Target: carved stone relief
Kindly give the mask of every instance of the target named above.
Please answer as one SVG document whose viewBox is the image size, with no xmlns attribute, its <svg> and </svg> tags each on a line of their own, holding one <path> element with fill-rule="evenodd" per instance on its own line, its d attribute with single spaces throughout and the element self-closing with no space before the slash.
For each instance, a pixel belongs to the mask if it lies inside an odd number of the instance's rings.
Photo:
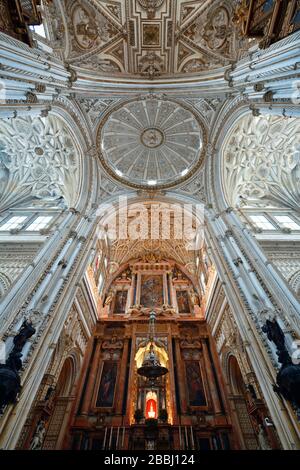
<svg viewBox="0 0 300 470">
<path fill-rule="evenodd" d="M 9 288 L 11 284 L 13 284 L 25 268 L 29 265 L 40 248 L 40 244 L 28 243 L 24 244 L 18 243 L 0 243 L 0 263 L 1 267 L 0 274 L 0 297 L 4 295 Z"/>
<path fill-rule="evenodd" d="M 223 176 L 229 203 L 234 206 L 243 206 L 266 207 L 266 203 L 271 206 L 288 207 L 298 210 L 300 201 L 298 177 L 300 160 L 300 120 L 295 118 L 287 119 L 275 116 L 255 117 L 248 115 L 239 121 L 232 131 L 224 150 L 224 172 Z"/>
<path fill-rule="evenodd" d="M 65 0 L 63 6 L 64 16 L 64 21 L 52 26 L 60 46 L 64 30 L 63 24 L 67 25 L 67 33 L 69 48 L 66 59 L 73 65 L 105 74 L 137 74 L 148 79 L 171 74 L 193 74 L 227 65 L 238 58 L 248 47 L 248 43 L 238 36 L 236 28 L 231 19 L 237 1 L 221 0 L 216 1 L 208 0 L 204 2 L 185 0 L 89 0 L 74 1 Z M 179 19 L 177 24 L 173 21 L 175 14 Z"/>
<path fill-rule="evenodd" d="M 0 155 L 1 189 L 0 206 L 2 210 L 35 201 L 49 201 L 61 207 L 70 206 L 75 203 L 79 182 L 79 169 L 80 159 L 71 134 L 60 119 L 50 116 L 46 118 L 17 118 L 0 122 Z"/>
<path fill-rule="evenodd" d="M 272 245 L 270 242 L 266 245 L 262 244 L 266 254 L 271 262 L 274 264 L 284 278 L 286 280 L 297 295 L 300 295 L 300 247 L 298 243 L 294 241 L 293 245 L 284 246 L 284 244 L 278 246 L 278 243 Z"/>
</svg>

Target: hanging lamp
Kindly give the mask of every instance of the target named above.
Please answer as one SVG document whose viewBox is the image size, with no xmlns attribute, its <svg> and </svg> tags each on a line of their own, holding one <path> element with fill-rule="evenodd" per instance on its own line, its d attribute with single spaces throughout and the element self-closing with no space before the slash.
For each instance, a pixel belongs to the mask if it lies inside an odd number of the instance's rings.
<svg viewBox="0 0 300 470">
<path fill-rule="evenodd" d="M 167 374 L 168 372 L 168 368 L 162 366 L 156 353 L 154 348 L 155 342 L 155 329 L 156 315 L 155 311 L 151 311 L 149 321 L 149 341 L 147 345 L 142 365 L 137 371 L 138 374 L 152 381 L 154 381 L 158 378 Z M 150 343 L 149 352 L 148 350 L 148 346 Z"/>
</svg>

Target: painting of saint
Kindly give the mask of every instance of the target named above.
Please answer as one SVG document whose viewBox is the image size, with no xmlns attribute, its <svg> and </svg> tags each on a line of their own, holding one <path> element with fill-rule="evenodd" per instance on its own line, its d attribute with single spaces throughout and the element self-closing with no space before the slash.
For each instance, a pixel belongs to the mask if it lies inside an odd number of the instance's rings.
<svg viewBox="0 0 300 470">
<path fill-rule="evenodd" d="M 162 276 L 156 275 L 142 275 L 141 284 L 141 296 L 140 303 L 143 307 L 147 308 L 160 307 L 163 305 L 163 280 Z"/>
<path fill-rule="evenodd" d="M 98 407 L 113 407 L 115 389 L 117 374 L 117 366 L 118 366 L 117 362 L 104 362 L 98 394 L 96 405 Z"/>
<path fill-rule="evenodd" d="M 128 291 L 126 290 L 124 291 L 117 291 L 116 293 L 115 302 L 114 313 L 117 314 L 124 314 L 126 313 L 126 309 L 127 297 Z"/>
<path fill-rule="evenodd" d="M 195 361 L 189 361 L 185 363 L 186 371 L 186 375 L 188 391 L 189 405 L 192 406 L 207 406 L 207 403 L 205 395 L 203 383 L 201 375 L 200 367 L 199 362 Z"/>
<path fill-rule="evenodd" d="M 189 313 L 190 313 L 190 307 L 189 300 L 189 296 L 187 291 L 177 291 L 177 298 L 178 310 L 180 314 Z"/>
</svg>

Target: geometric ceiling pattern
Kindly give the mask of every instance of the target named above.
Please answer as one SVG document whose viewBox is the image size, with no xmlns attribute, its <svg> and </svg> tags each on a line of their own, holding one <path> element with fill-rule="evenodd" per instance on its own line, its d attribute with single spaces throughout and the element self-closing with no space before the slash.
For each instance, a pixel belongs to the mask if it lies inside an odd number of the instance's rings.
<svg viewBox="0 0 300 470">
<path fill-rule="evenodd" d="M 285 118 L 277 116 L 264 116 L 254 117 L 250 114 L 238 121 L 228 137 L 224 149 L 223 156 L 224 160 L 223 179 L 225 190 L 230 204 L 234 206 L 240 205 L 251 207 L 260 207 L 264 208 L 268 205 L 279 207 L 287 207 L 299 211 L 300 201 L 300 118 Z"/>
<path fill-rule="evenodd" d="M 52 206 L 66 206 L 71 207 L 76 203 L 78 188 L 80 184 L 80 156 L 75 144 L 73 137 L 63 121 L 55 116 L 50 115 L 46 118 L 36 117 L 20 117 L 0 121 L 0 211 L 18 205 L 31 205 L 40 201 L 44 203 L 48 201 Z"/>
<path fill-rule="evenodd" d="M 102 122 L 99 134 L 99 144 L 105 164 L 112 170 L 115 176 L 130 184 L 149 186 L 174 185 L 184 177 L 188 177 L 193 170 L 201 163 L 201 152 L 203 145 L 203 133 L 198 120 L 191 111 L 176 102 L 164 99 L 159 99 L 151 95 L 147 98 L 132 101 L 119 107 L 109 115 L 107 119 Z"/>
<path fill-rule="evenodd" d="M 250 44 L 240 38 L 232 19 L 237 0 L 117 0 L 62 0 L 52 25 L 54 35 L 60 42 L 67 61 L 74 67 L 84 68 L 99 74 L 133 75 L 151 79 L 162 76 L 174 76 L 174 74 L 193 74 L 225 66 L 238 59 Z M 58 16 L 63 11 L 64 18 Z"/>
</svg>

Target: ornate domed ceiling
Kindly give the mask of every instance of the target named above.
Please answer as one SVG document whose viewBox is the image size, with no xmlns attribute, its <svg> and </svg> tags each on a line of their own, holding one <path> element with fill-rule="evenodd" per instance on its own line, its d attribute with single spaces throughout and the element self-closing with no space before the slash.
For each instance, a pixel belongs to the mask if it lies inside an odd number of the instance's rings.
<svg viewBox="0 0 300 470">
<path fill-rule="evenodd" d="M 65 58 L 72 67 L 83 69 L 94 75 L 121 76 L 133 76 L 143 78 L 147 80 L 162 77 L 172 77 L 176 74 L 181 76 L 197 74 L 226 66 L 237 60 L 249 47 L 249 41 L 242 40 L 232 20 L 238 0 L 87 0 L 55 0 L 50 4 L 51 16 L 56 19 L 52 24 L 53 37 L 56 38 L 56 50 L 61 49 Z"/>
<path fill-rule="evenodd" d="M 206 138 L 204 128 L 196 115 L 188 108 L 174 101 L 163 99 L 150 95 L 144 99 L 130 101 L 113 110 L 101 124 L 98 133 L 98 146 L 101 151 L 101 161 L 108 172 L 120 181 L 134 187 L 156 187 L 170 187 L 184 181 L 202 165 Z"/>
</svg>

